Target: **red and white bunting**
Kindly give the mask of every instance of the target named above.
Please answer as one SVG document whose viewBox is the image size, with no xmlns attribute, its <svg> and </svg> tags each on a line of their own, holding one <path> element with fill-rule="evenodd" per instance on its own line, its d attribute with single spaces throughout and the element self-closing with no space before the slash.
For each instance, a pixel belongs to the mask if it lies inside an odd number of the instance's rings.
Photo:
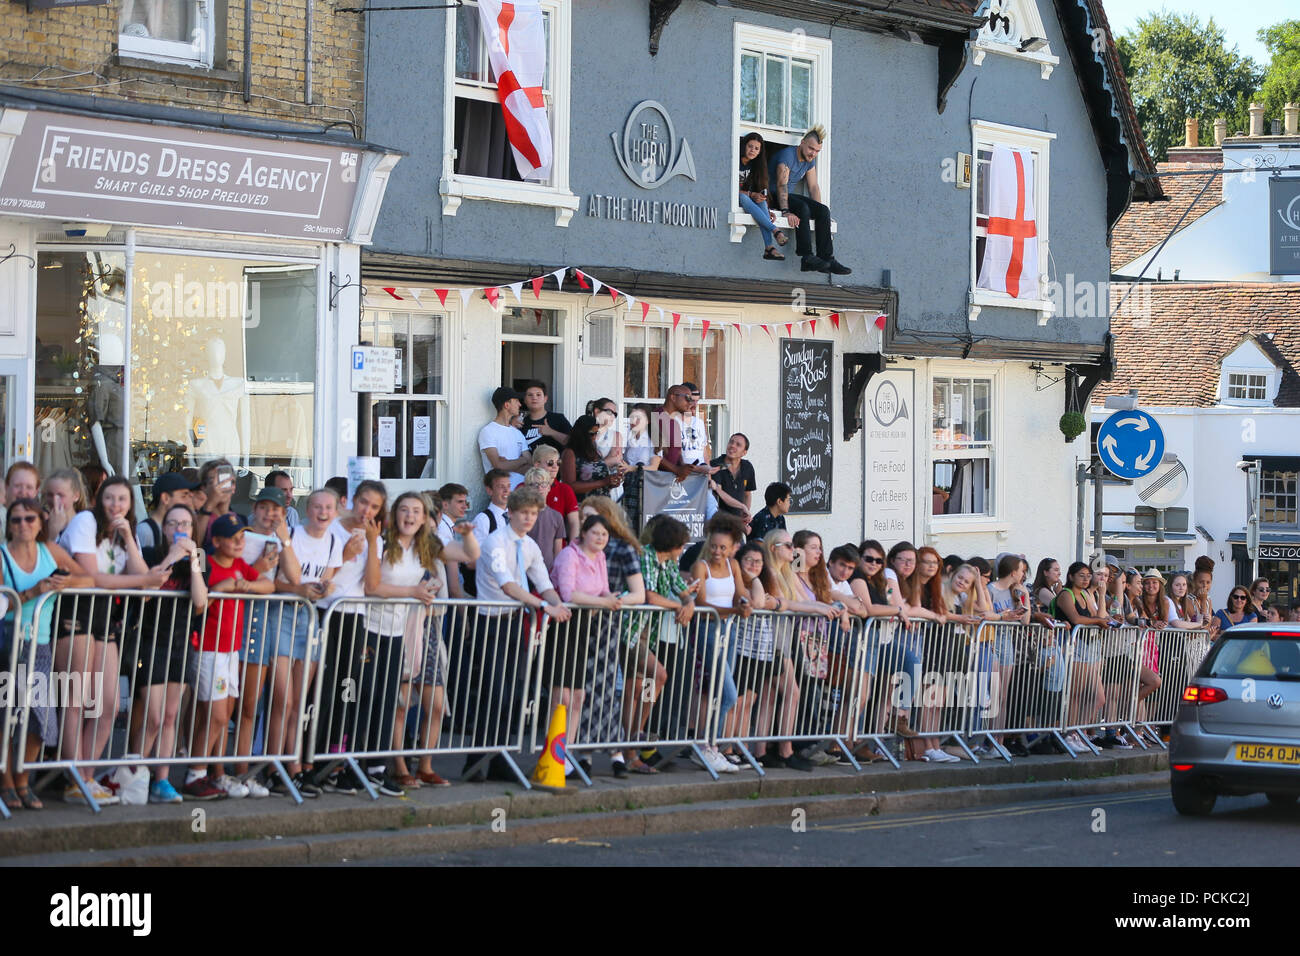
<svg viewBox="0 0 1300 956">
<path fill-rule="evenodd" d="M 398 301 L 404 301 L 403 297 L 397 294 L 396 289 L 392 287 L 382 287 L 382 291 L 386 292 L 390 297 Z"/>
<path fill-rule="evenodd" d="M 580 270 L 575 270 L 575 275 L 581 289 L 590 291 L 591 287 L 584 273 Z"/>
<path fill-rule="evenodd" d="M 874 323 L 877 329 L 884 330 L 888 318 L 885 313 L 880 313 L 875 318 Z"/>
<path fill-rule="evenodd" d="M 588 276 L 588 278 L 592 284 L 592 288 L 591 291 L 593 295 L 598 295 L 604 286 L 604 283 L 592 276 Z"/>
<path fill-rule="evenodd" d="M 522 302 L 521 294 L 522 290 L 523 282 L 519 281 L 511 284 L 508 287 L 512 293 L 517 304 L 521 304 Z"/>
<path fill-rule="evenodd" d="M 484 291 L 485 296 L 493 308 L 496 308 L 500 293 L 499 289 L 495 287 L 487 287 Z"/>
<path fill-rule="evenodd" d="M 672 312 L 672 323 L 674 330 L 675 330 L 680 322 L 682 317 L 680 313 Z"/>
<path fill-rule="evenodd" d="M 462 300 L 463 307 L 468 308 L 469 302 L 475 290 L 471 288 L 463 288 L 458 290 L 460 296 Z"/>
<path fill-rule="evenodd" d="M 650 303 L 643 301 L 641 303 L 642 319 L 643 323 L 647 320 L 648 312 L 650 308 Z"/>
<path fill-rule="evenodd" d="M 446 289 L 434 289 L 435 293 L 437 296 L 441 305 L 445 308 L 447 296 L 450 290 Z"/>
<path fill-rule="evenodd" d="M 557 291 L 562 291 L 562 286 L 566 271 L 566 268 L 561 268 L 554 271 L 551 275 L 555 278 L 557 285 Z M 534 286 L 535 293 L 539 293 L 539 285 Z"/>
<path fill-rule="evenodd" d="M 618 298 L 620 294 L 618 290 L 612 286 L 608 286 L 607 290 L 609 293 L 614 304 L 617 304 Z"/>
<path fill-rule="evenodd" d="M 840 313 L 835 312 L 830 314 L 829 318 L 832 323 L 833 327 L 838 330 L 840 326 Z"/>
<path fill-rule="evenodd" d="M 545 277 L 535 277 L 530 280 L 535 299 L 540 299 L 540 294 L 543 282 Z"/>
<path fill-rule="evenodd" d="M 702 332 L 701 337 L 702 341 L 706 338 L 711 324 L 709 320 L 706 319 L 702 321 Z"/>
</svg>

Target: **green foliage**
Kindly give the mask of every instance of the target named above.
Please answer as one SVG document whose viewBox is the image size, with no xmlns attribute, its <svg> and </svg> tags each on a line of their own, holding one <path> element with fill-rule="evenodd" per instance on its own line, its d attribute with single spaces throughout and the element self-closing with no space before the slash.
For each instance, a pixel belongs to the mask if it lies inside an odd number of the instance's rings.
<svg viewBox="0 0 1300 956">
<path fill-rule="evenodd" d="M 1281 22 L 1258 32 L 1258 36 L 1268 49 L 1271 58 L 1256 100 L 1264 106 L 1266 119 L 1282 119 L 1283 107 L 1286 102 L 1300 103 L 1300 18 Z"/>
<path fill-rule="evenodd" d="M 1169 148 L 1183 143 L 1186 117 L 1200 118 L 1203 138 L 1212 141 L 1213 118 L 1227 117 L 1229 134 L 1248 128 L 1247 106 L 1263 75 L 1255 61 L 1226 46 L 1224 33 L 1212 19 L 1203 24 L 1195 15 L 1162 11 L 1139 20 L 1136 29 L 1118 39 L 1118 52 L 1128 77 L 1138 118 L 1153 159 L 1164 162 Z"/>
<path fill-rule="evenodd" d="M 1087 420 L 1083 414 L 1074 411 L 1063 414 L 1059 421 L 1059 427 L 1067 441 L 1072 441 L 1086 430 L 1088 426 Z"/>
</svg>

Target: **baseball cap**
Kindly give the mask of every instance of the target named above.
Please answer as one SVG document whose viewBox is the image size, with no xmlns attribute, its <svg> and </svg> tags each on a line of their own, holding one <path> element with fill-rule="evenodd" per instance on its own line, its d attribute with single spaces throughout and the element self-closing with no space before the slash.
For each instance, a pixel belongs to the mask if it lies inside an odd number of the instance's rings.
<svg viewBox="0 0 1300 956">
<path fill-rule="evenodd" d="M 179 490 L 197 490 L 200 486 L 198 482 L 189 480 L 179 472 L 168 472 L 159 476 L 154 482 L 152 490 L 155 495 L 160 495 L 164 493 L 173 493 Z"/>
<path fill-rule="evenodd" d="M 522 396 L 512 388 L 507 386 L 502 386 L 493 391 L 492 398 L 492 403 L 495 409 L 500 410 L 506 402 L 512 399 L 522 402 Z"/>
<path fill-rule="evenodd" d="M 254 503 L 265 501 L 269 501 L 282 507 L 286 507 L 286 502 L 283 490 L 277 487 L 268 486 L 263 488 L 253 499 Z"/>
<path fill-rule="evenodd" d="M 213 538 L 232 538 L 245 528 L 235 515 L 229 512 L 214 519 L 210 526 L 210 533 Z"/>
</svg>

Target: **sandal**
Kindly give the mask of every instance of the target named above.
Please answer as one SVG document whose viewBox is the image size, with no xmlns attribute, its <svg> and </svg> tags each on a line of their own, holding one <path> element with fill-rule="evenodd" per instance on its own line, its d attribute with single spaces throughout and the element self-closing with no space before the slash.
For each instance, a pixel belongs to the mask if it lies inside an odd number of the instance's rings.
<svg viewBox="0 0 1300 956">
<path fill-rule="evenodd" d="M 404 789 L 417 789 L 422 786 L 421 782 L 418 778 L 411 774 L 407 773 L 396 778 L 400 786 Z"/>
<path fill-rule="evenodd" d="M 659 770 L 638 758 L 628 764 L 628 768 L 632 773 L 645 774 L 658 774 Z"/>
<path fill-rule="evenodd" d="M 787 244 L 788 238 L 783 231 L 776 230 L 774 234 L 777 244 L 782 247 Z"/>
<path fill-rule="evenodd" d="M 24 787 L 16 790 L 16 794 L 21 803 L 22 807 L 29 810 L 41 810 L 45 808 L 42 802 L 32 791 L 29 787 Z"/>
<path fill-rule="evenodd" d="M 23 805 L 14 788 L 10 787 L 0 788 L 0 798 L 7 809 L 12 810 L 22 809 Z"/>
<path fill-rule="evenodd" d="M 784 260 L 785 256 L 777 251 L 775 247 L 768 247 L 764 252 L 763 257 L 764 259 L 773 260 Z"/>
</svg>

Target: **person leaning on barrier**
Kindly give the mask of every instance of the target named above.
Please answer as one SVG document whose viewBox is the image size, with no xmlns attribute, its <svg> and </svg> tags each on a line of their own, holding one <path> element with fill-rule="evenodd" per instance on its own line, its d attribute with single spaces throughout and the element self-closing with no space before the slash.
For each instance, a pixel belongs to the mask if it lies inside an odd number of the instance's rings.
<svg viewBox="0 0 1300 956">
<path fill-rule="evenodd" d="M 46 603 L 39 622 L 34 623 L 36 603 L 43 594 L 68 588 L 85 588 L 93 585 L 93 579 L 57 544 L 47 541 L 44 515 L 35 497 L 10 498 L 6 518 L 5 543 L 0 549 L 0 583 L 14 590 L 22 603 L 18 616 L 8 607 L 9 615 L 3 625 L 8 642 L 19 642 L 20 625 L 25 636 L 36 641 L 32 674 L 50 674 L 52 663 L 51 633 L 55 606 L 52 601 Z M 25 744 L 15 738 L 10 760 L 16 759 L 21 749 L 26 760 L 35 760 L 43 747 L 57 745 L 59 734 L 57 711 L 48 697 L 32 701 L 28 734 Z M 0 797 L 9 809 L 42 809 L 43 805 L 29 786 L 28 773 L 14 773 L 14 763 L 8 761 L 0 787 Z M 0 674 L 8 669 L 10 658 L 10 646 L 0 644 Z M 11 716 L 5 702 L 0 701 L 0 728 L 7 726 Z M 18 649 L 20 667 L 30 660 L 29 647 L 20 643 Z"/>
<path fill-rule="evenodd" d="M 194 540 L 195 513 L 187 504 L 174 503 L 158 516 L 159 545 L 142 550 L 145 560 L 152 569 L 169 573 L 160 589 L 175 592 L 176 598 L 166 601 L 150 600 L 143 609 L 139 628 L 130 643 L 134 644 L 136 706 L 132 709 L 129 751 L 147 757 L 171 758 L 175 753 L 181 703 L 188 681 L 187 668 L 191 636 L 208 603 L 208 588 L 203 576 L 203 553 Z M 152 768 L 149 803 L 181 803 L 183 798 L 169 782 L 169 767 L 161 765 Z"/>
<path fill-rule="evenodd" d="M 56 471 L 46 477 L 42 485 L 42 501 L 46 517 L 46 529 L 47 539 L 63 545 L 63 533 L 76 514 L 89 509 L 90 504 L 81 473 L 73 467 Z"/>
<path fill-rule="evenodd" d="M 104 688 L 97 718 L 86 718 L 80 706 L 65 707 L 63 737 L 64 757 L 73 760 L 96 760 L 111 738 L 118 703 L 120 651 L 119 642 L 123 633 L 134 624 L 140 601 L 120 594 L 60 600 L 59 621 L 60 646 L 56 646 L 55 670 L 88 674 L 93 684 Z M 92 511 L 79 513 L 66 528 L 67 550 L 94 582 L 96 589 L 157 589 L 167 578 L 167 572 L 151 571 L 135 543 L 132 488 L 125 476 L 115 476 L 102 482 Z M 112 796 L 94 780 L 92 768 L 85 767 L 79 770 L 95 798 Z M 76 802 L 83 800 L 81 789 L 71 784 L 65 791 L 65 800 Z"/>
</svg>

